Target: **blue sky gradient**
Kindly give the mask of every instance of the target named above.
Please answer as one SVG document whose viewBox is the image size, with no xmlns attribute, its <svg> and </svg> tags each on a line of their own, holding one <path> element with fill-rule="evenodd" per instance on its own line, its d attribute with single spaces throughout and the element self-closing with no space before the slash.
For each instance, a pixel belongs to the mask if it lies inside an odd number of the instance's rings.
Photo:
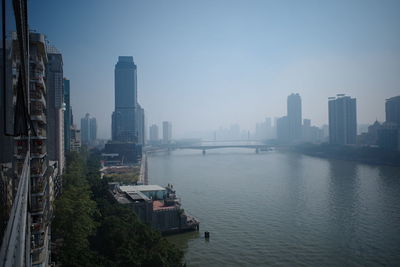
<svg viewBox="0 0 400 267">
<path fill-rule="evenodd" d="M 400 94 L 400 1 L 340 1 L 254 1 L 203 1 L 102 1 L 98 0 L 72 1 L 29 0 L 29 22 L 32 29 L 47 34 L 48 40 L 63 52 L 65 76 L 71 80 L 72 106 L 76 123 L 87 111 L 98 119 L 99 137 L 108 138 L 111 134 L 111 114 L 114 108 L 114 67 L 120 55 L 132 55 L 138 67 L 138 98 L 146 113 L 148 125 L 166 120 L 172 121 L 175 137 L 184 137 L 186 132 L 211 130 L 238 122 L 244 129 L 253 130 L 256 122 L 261 121 L 266 117 L 283 116 L 286 112 L 286 97 L 293 92 L 300 93 L 303 103 L 303 118 L 310 118 L 313 124 L 320 125 L 327 123 L 327 98 L 338 93 L 345 93 L 357 98 L 359 123 L 368 123 L 377 119 L 384 120 L 384 102 L 386 98 Z"/>
</svg>

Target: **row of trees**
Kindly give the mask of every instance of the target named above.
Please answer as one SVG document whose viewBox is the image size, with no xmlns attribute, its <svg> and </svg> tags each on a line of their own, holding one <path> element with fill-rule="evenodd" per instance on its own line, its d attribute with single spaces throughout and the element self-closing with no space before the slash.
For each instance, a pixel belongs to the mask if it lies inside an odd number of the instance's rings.
<svg viewBox="0 0 400 267">
<path fill-rule="evenodd" d="M 117 203 L 110 198 L 108 192 L 108 179 L 100 179 L 99 166 L 99 155 L 95 153 L 90 154 L 73 152 L 67 156 L 67 168 L 63 180 L 63 193 L 61 197 L 55 204 L 55 217 L 53 223 L 53 243 L 59 244 L 52 258 L 64 266 L 182 266 L 183 253 L 165 239 L 161 235 L 139 221 L 131 209 Z"/>
</svg>

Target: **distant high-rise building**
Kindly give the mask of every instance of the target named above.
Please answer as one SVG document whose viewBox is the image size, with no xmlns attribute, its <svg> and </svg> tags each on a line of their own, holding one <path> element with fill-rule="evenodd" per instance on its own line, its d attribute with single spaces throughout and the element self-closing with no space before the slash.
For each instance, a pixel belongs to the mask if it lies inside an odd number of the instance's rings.
<svg viewBox="0 0 400 267">
<path fill-rule="evenodd" d="M 81 147 L 81 133 L 80 129 L 77 128 L 76 125 L 72 125 L 71 128 L 71 145 L 70 150 L 73 151 L 79 151 Z"/>
<path fill-rule="evenodd" d="M 90 119 L 89 128 L 90 126 L 89 130 L 90 128 L 90 133 L 89 137 L 91 142 L 94 143 L 92 142 L 96 141 L 97 137 L 97 123 L 96 118 L 93 117 Z"/>
<path fill-rule="evenodd" d="M 385 106 L 386 118 L 386 122 L 392 123 L 396 123 L 399 128 L 400 126 L 400 96 L 395 96 L 397 97 L 393 97 L 386 100 Z"/>
<path fill-rule="evenodd" d="M 46 68 L 47 104 L 47 151 L 49 160 L 56 161 L 58 164 L 58 175 L 54 178 L 55 192 L 56 196 L 60 196 L 62 183 L 61 176 L 63 173 L 65 158 L 64 154 L 65 150 L 64 121 L 64 92 L 63 69 L 63 63 L 62 54 L 58 51 L 56 47 L 49 45 L 46 46 L 48 60 Z"/>
<path fill-rule="evenodd" d="M 389 150 L 400 150 L 400 96 L 398 96 L 387 99 L 385 104 L 386 120 L 382 125 L 380 129 L 377 131 L 378 135 L 378 145 L 382 148 Z"/>
<path fill-rule="evenodd" d="M 283 116 L 285 117 L 278 118 L 276 121 L 276 123 L 277 139 L 281 142 L 288 142 L 290 137 L 289 134 L 289 121 L 287 116 Z"/>
<path fill-rule="evenodd" d="M 67 153 L 70 149 L 71 134 L 72 118 L 72 113 L 70 101 L 70 80 L 64 78 L 63 82 L 64 88 L 64 103 L 65 107 L 64 114 L 64 149 Z"/>
<path fill-rule="evenodd" d="M 137 129 L 138 144 L 144 146 L 145 144 L 145 114 L 144 110 L 139 103 L 138 105 L 137 103 L 137 117 L 136 121 L 137 125 L 136 129 Z"/>
<path fill-rule="evenodd" d="M 86 113 L 85 117 L 81 119 L 81 140 L 82 144 L 91 145 L 92 145 L 97 138 L 97 125 L 96 118 L 92 117 L 91 117 L 89 113 Z"/>
<path fill-rule="evenodd" d="M 258 123 L 256 125 L 255 138 L 261 140 L 275 138 L 275 132 L 273 127 L 272 126 L 272 119 L 270 118 L 266 118 L 264 122 Z"/>
<path fill-rule="evenodd" d="M 90 117 L 89 113 L 86 113 L 85 117 L 81 119 L 81 140 L 82 144 L 88 144 L 90 141 Z"/>
<path fill-rule="evenodd" d="M 122 142 L 137 142 L 138 138 L 137 133 L 136 108 L 137 110 L 137 73 L 136 75 L 137 68 L 131 56 L 120 56 L 116 65 L 115 66 L 115 110 L 112 116 L 112 140 Z"/>
<path fill-rule="evenodd" d="M 289 132 L 288 133 L 288 137 L 289 141 L 293 142 L 300 141 L 302 133 L 302 109 L 301 98 L 299 94 L 292 94 L 287 97 L 287 112 L 288 128 Z"/>
<path fill-rule="evenodd" d="M 309 119 L 305 119 L 303 120 L 302 133 L 302 141 L 307 142 L 313 143 L 317 143 L 323 141 L 323 129 L 317 128 L 319 127 L 313 126 L 311 124 L 311 120 Z"/>
<path fill-rule="evenodd" d="M 363 145 L 374 146 L 378 144 L 378 132 L 383 128 L 381 123 L 380 123 L 376 120 L 373 124 L 368 126 L 367 131 L 368 132 L 361 132 L 357 137 L 357 143 L 361 145 Z"/>
<path fill-rule="evenodd" d="M 400 131 L 396 123 L 386 122 L 385 121 L 377 132 L 378 136 L 377 142 L 380 148 L 382 148 L 386 150 L 400 150 Z"/>
<path fill-rule="evenodd" d="M 337 144 L 341 145 L 352 144 L 356 144 L 357 128 L 356 99 L 349 96 L 345 96 L 344 94 L 339 94 L 335 97 L 331 97 L 328 102 L 329 108 L 329 140 L 331 144 Z"/>
<path fill-rule="evenodd" d="M 163 123 L 163 143 L 166 144 L 170 143 L 172 138 L 172 126 L 171 122 L 165 121 Z"/>
<path fill-rule="evenodd" d="M 328 141 L 329 137 L 329 125 L 325 124 L 323 125 L 322 126 L 322 132 L 323 136 L 321 137 L 323 137 L 323 141 Z"/>
<path fill-rule="evenodd" d="M 149 131 L 150 137 L 149 139 L 151 143 L 154 143 L 159 141 L 159 129 L 157 125 L 156 124 L 152 124 L 154 125 L 151 125 Z"/>
</svg>

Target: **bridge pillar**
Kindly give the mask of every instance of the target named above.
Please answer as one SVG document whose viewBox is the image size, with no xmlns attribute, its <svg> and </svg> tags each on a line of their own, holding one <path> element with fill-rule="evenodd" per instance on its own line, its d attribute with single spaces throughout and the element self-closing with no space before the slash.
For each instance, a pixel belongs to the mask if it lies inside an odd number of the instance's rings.
<svg viewBox="0 0 400 267">
<path fill-rule="evenodd" d="M 204 148 L 202 151 L 203 156 L 204 155 L 206 154 L 206 150 Z"/>
<path fill-rule="evenodd" d="M 259 148 L 257 147 L 255 151 L 257 155 L 259 152 Z"/>
</svg>

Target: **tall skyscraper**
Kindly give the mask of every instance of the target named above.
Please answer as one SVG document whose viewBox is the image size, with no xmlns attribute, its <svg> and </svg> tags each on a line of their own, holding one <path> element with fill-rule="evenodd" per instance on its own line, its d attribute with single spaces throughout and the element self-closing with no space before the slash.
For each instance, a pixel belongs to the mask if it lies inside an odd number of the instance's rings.
<svg viewBox="0 0 400 267">
<path fill-rule="evenodd" d="M 172 126 L 171 122 L 165 121 L 163 123 L 163 143 L 165 144 L 169 144 L 171 142 L 172 136 Z"/>
<path fill-rule="evenodd" d="M 152 124 L 154 125 L 151 125 L 149 130 L 150 134 L 150 141 L 151 143 L 155 143 L 159 141 L 159 129 L 157 125 L 156 124 Z"/>
<path fill-rule="evenodd" d="M 92 117 L 91 117 L 89 113 L 86 113 L 85 117 L 81 119 L 81 140 L 82 144 L 91 145 L 93 144 L 97 137 L 97 125 L 96 118 Z"/>
<path fill-rule="evenodd" d="M 30 75 L 30 83 L 31 93 L 34 97 L 31 102 L 30 110 L 34 128 L 36 132 L 36 136 L 31 137 L 31 177 L 30 185 L 31 190 L 30 199 L 30 209 L 31 213 L 30 220 L 32 225 L 28 227 L 32 229 L 31 236 L 31 253 L 32 265 L 39 266 L 46 266 L 50 248 L 48 245 L 50 241 L 51 217 L 52 205 L 54 201 L 54 187 L 55 177 L 58 173 L 57 169 L 59 165 L 47 153 L 50 144 L 54 145 L 52 141 L 47 139 L 48 135 L 58 136 L 60 128 L 56 125 L 48 122 L 47 118 L 52 111 L 48 108 L 61 106 L 61 100 L 57 99 L 55 91 L 61 89 L 58 82 L 62 82 L 62 75 L 53 75 L 54 80 L 57 84 L 56 88 L 46 88 L 45 82 L 47 61 L 46 44 L 45 35 L 31 32 L 29 35 Z M 47 102 L 45 96 L 46 90 L 49 94 L 54 90 L 54 97 L 47 97 Z M 60 66 L 54 66 L 57 74 Z M 57 64 L 59 64 L 60 59 L 54 59 Z M 57 146 L 64 146 L 58 142 Z"/>
<path fill-rule="evenodd" d="M 302 132 L 302 111 L 301 98 L 299 94 L 292 94 L 287 97 L 287 109 L 288 131 L 289 129 L 288 135 L 289 141 L 293 142 L 300 141 Z"/>
<path fill-rule="evenodd" d="M 145 143 L 145 123 L 144 110 L 137 101 L 137 68 L 131 56 L 120 56 L 116 65 L 115 66 L 115 110 L 112 115 L 112 141 L 108 142 L 105 147 L 106 153 L 118 153 L 120 157 L 125 159 L 126 162 L 136 163 L 141 157 L 142 151 L 142 147 Z"/>
<path fill-rule="evenodd" d="M 400 96 L 396 96 L 388 99 L 386 99 L 385 107 L 386 117 L 386 122 L 391 123 L 396 123 L 399 128 L 400 126 Z"/>
<path fill-rule="evenodd" d="M 344 94 L 339 94 L 335 97 L 330 97 L 328 102 L 329 110 L 329 140 L 331 144 L 337 144 L 341 145 L 352 144 L 356 144 L 357 130 L 357 122 L 356 103 L 356 99 L 349 96 L 345 96 Z"/>
<path fill-rule="evenodd" d="M 64 89 L 64 104 L 65 108 L 64 113 L 64 146 L 65 152 L 68 152 L 70 149 L 71 136 L 72 116 L 72 111 L 70 101 L 70 80 L 66 78 L 63 79 Z"/>
<path fill-rule="evenodd" d="M 120 56 L 115 67 L 115 110 L 112 116 L 112 141 L 129 142 L 137 142 L 136 116 L 137 100 L 137 73 L 136 75 L 137 68 L 131 56 Z"/>
<path fill-rule="evenodd" d="M 47 104 L 47 151 L 49 160 L 56 161 L 58 164 L 58 175 L 54 178 L 55 191 L 55 195 L 58 196 L 61 194 L 61 188 L 62 184 L 61 177 L 63 173 L 65 158 L 64 153 L 65 149 L 64 138 L 64 93 L 63 70 L 63 62 L 62 55 L 55 46 L 47 45 L 47 56 L 48 60 L 46 68 Z"/>
</svg>

